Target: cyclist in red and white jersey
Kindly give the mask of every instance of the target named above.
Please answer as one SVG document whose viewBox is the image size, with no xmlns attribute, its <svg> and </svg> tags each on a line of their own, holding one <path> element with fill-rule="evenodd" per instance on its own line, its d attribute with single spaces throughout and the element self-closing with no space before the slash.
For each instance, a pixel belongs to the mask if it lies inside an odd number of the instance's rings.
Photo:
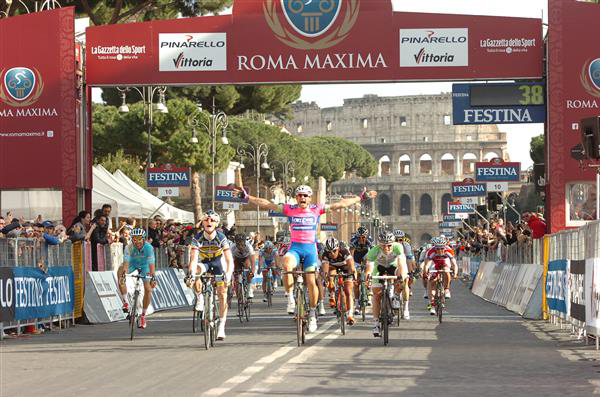
<svg viewBox="0 0 600 397">
<path fill-rule="evenodd" d="M 451 276 L 452 273 L 456 277 L 458 270 L 457 264 L 453 254 L 453 250 L 447 246 L 447 240 L 444 238 L 437 237 L 432 239 L 433 246 L 428 252 L 424 263 L 423 274 L 424 280 L 428 280 L 427 285 L 427 292 L 431 303 L 433 300 L 433 294 L 432 290 L 433 282 L 433 277 L 430 277 L 431 273 L 441 272 L 443 273 L 444 285 L 444 293 L 446 300 L 451 298 L 450 290 Z M 435 314 L 435 309 L 428 305 L 431 314 Z"/>
</svg>

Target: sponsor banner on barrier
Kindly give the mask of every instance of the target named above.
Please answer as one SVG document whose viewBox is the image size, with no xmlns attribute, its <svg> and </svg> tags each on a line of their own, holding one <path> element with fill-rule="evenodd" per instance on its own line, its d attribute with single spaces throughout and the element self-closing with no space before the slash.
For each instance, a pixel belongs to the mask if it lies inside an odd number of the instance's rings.
<svg viewBox="0 0 600 397">
<path fill-rule="evenodd" d="M 569 285 L 570 317 L 582 323 L 585 323 L 585 267 L 585 260 L 570 260 Z"/>
<path fill-rule="evenodd" d="M 9 321 L 13 320 L 15 317 L 15 289 L 12 269 L 7 267 L 0 267 L 0 322 Z"/>
<path fill-rule="evenodd" d="M 569 305 L 570 301 L 569 292 L 569 261 L 564 259 L 550 261 L 548 264 L 548 271 L 546 281 L 546 294 L 548 306 L 549 309 L 564 318 L 566 318 L 569 314 Z"/>
<path fill-rule="evenodd" d="M 179 282 L 180 287 L 184 294 L 188 304 L 190 307 L 193 303 L 195 298 L 195 295 L 192 289 L 187 287 L 184 280 L 186 276 L 186 272 L 184 270 L 180 269 L 173 269 L 177 278 Z"/>
<path fill-rule="evenodd" d="M 543 272 L 543 266 L 534 264 L 524 264 L 518 266 L 519 270 L 512 290 L 508 298 L 506 308 L 517 313 L 523 315 L 538 283 Z"/>
<path fill-rule="evenodd" d="M 35 267 L 18 267 L 10 268 L 12 275 L 8 274 L 2 276 L 11 279 L 14 295 L 13 307 L 14 313 L 14 320 L 23 320 L 37 318 L 44 318 L 73 312 L 75 299 L 74 280 L 73 268 L 67 266 L 49 267 L 46 273 Z M 2 283 L 7 286 L 9 281 Z"/>
<path fill-rule="evenodd" d="M 153 289 L 152 298 L 152 304 L 155 310 L 163 310 L 189 306 L 183 289 L 173 268 L 168 269 L 160 270 L 155 271 L 155 277 L 158 285 Z"/>
<path fill-rule="evenodd" d="M 102 272 L 88 272 L 87 277 L 84 310 L 87 320 L 91 323 L 103 323 L 117 321 L 125 319 L 125 314 L 122 309 L 122 300 L 118 288 L 115 273 L 108 271 Z"/>
<path fill-rule="evenodd" d="M 585 299 L 587 303 L 586 308 L 586 327 L 588 331 L 597 335 L 600 333 L 600 258 L 588 258 L 586 261 L 585 294 Z"/>
<path fill-rule="evenodd" d="M 496 262 L 486 262 L 480 261 L 478 269 L 474 281 L 472 289 L 472 292 L 476 295 L 483 298 L 487 287 L 490 283 L 491 276 L 496 266 Z M 470 262 L 473 263 L 473 260 Z"/>
<path fill-rule="evenodd" d="M 481 257 L 477 256 L 471 257 L 471 258 L 469 262 L 469 272 L 472 280 L 473 279 L 474 279 L 478 272 L 481 262 Z"/>
</svg>

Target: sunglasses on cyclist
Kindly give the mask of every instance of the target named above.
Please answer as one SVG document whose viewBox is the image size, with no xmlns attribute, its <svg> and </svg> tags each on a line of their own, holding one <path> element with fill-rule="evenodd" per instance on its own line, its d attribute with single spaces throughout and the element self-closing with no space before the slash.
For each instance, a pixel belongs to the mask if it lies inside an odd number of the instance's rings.
<svg viewBox="0 0 600 397">
<path fill-rule="evenodd" d="M 142 236 L 136 236 L 132 237 L 132 240 L 136 242 L 143 241 L 144 239 L 144 237 Z"/>
<path fill-rule="evenodd" d="M 306 197 L 304 198 L 308 197 L 312 197 L 310 195 L 306 194 L 297 194 L 297 196 L 302 197 Z"/>
<path fill-rule="evenodd" d="M 386 244 L 382 245 L 382 248 L 391 248 L 392 246 L 392 244 Z"/>
</svg>

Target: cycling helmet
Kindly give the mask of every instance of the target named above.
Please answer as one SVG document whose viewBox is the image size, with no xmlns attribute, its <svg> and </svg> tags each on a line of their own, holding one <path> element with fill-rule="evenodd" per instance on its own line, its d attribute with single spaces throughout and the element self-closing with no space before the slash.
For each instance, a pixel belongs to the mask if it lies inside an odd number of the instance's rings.
<svg viewBox="0 0 600 397">
<path fill-rule="evenodd" d="M 248 236 L 247 238 L 246 236 L 246 243 L 250 244 L 252 246 L 254 243 L 254 239 L 252 237 Z"/>
<path fill-rule="evenodd" d="M 264 247 L 263 247 L 265 250 L 269 249 L 273 249 L 274 247 L 273 243 L 271 241 L 267 240 L 264 244 Z"/>
<path fill-rule="evenodd" d="M 381 231 L 379 234 L 378 239 L 379 243 L 382 243 L 389 244 L 393 243 L 395 239 L 393 233 L 388 231 Z"/>
<path fill-rule="evenodd" d="M 313 193 L 311 187 L 307 185 L 299 185 L 295 190 L 295 195 L 301 194 L 305 194 L 309 196 L 312 196 Z"/>
<path fill-rule="evenodd" d="M 236 244 L 241 242 L 245 242 L 247 240 L 245 235 L 243 234 L 237 234 L 236 236 L 235 234 L 234 240 Z"/>
<path fill-rule="evenodd" d="M 208 218 L 209 218 L 213 219 L 216 223 L 220 223 L 220 217 L 218 213 L 212 210 L 208 210 L 202 214 L 201 221 L 203 221 Z"/>
<path fill-rule="evenodd" d="M 444 248 L 446 247 L 446 243 L 445 239 L 442 239 L 438 237 L 434 237 L 431 242 L 432 242 L 433 247 L 437 249 L 440 248 Z"/>
<path fill-rule="evenodd" d="M 131 231 L 131 237 L 145 237 L 146 233 L 144 229 L 140 228 L 136 228 Z"/>
<path fill-rule="evenodd" d="M 399 229 L 395 229 L 393 232 L 394 236 L 397 240 L 399 239 L 403 239 L 405 237 L 405 233 L 401 230 Z"/>
<path fill-rule="evenodd" d="M 340 245 L 338 240 L 337 239 L 333 237 L 328 237 L 324 245 L 325 251 L 329 252 L 333 251 L 338 248 L 339 248 Z"/>
<path fill-rule="evenodd" d="M 368 236 L 369 232 L 369 230 L 364 226 L 360 226 L 357 230 L 356 235 L 359 236 Z"/>
</svg>

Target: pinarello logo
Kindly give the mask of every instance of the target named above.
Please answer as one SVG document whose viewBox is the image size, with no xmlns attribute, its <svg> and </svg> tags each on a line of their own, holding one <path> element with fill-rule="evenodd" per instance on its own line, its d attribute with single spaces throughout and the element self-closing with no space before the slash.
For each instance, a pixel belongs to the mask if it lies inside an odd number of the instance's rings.
<svg viewBox="0 0 600 397">
<path fill-rule="evenodd" d="M 35 68 L 31 69 L 26 67 L 14 67 L 7 70 L 3 68 L 0 72 L 0 77 L 1 81 L 0 88 L 0 99 L 11 106 L 18 107 L 28 106 L 36 102 L 39 98 L 43 90 L 43 82 L 40 72 Z"/>
<path fill-rule="evenodd" d="M 581 83 L 583 87 L 589 94 L 593 96 L 600 97 L 600 57 L 595 59 L 591 59 L 584 63 L 581 73 L 580 78 Z"/>
<path fill-rule="evenodd" d="M 325 49 L 338 44 L 348 36 L 358 17 L 360 5 L 360 0 L 280 0 L 281 11 L 285 17 L 288 26 L 283 25 L 278 15 L 277 0 L 264 0 L 263 11 L 267 23 L 277 38 L 288 46 L 299 49 Z M 315 41 L 311 40 L 324 36 L 325 32 L 327 35 Z M 341 23 L 335 24 L 341 18 Z"/>
</svg>

